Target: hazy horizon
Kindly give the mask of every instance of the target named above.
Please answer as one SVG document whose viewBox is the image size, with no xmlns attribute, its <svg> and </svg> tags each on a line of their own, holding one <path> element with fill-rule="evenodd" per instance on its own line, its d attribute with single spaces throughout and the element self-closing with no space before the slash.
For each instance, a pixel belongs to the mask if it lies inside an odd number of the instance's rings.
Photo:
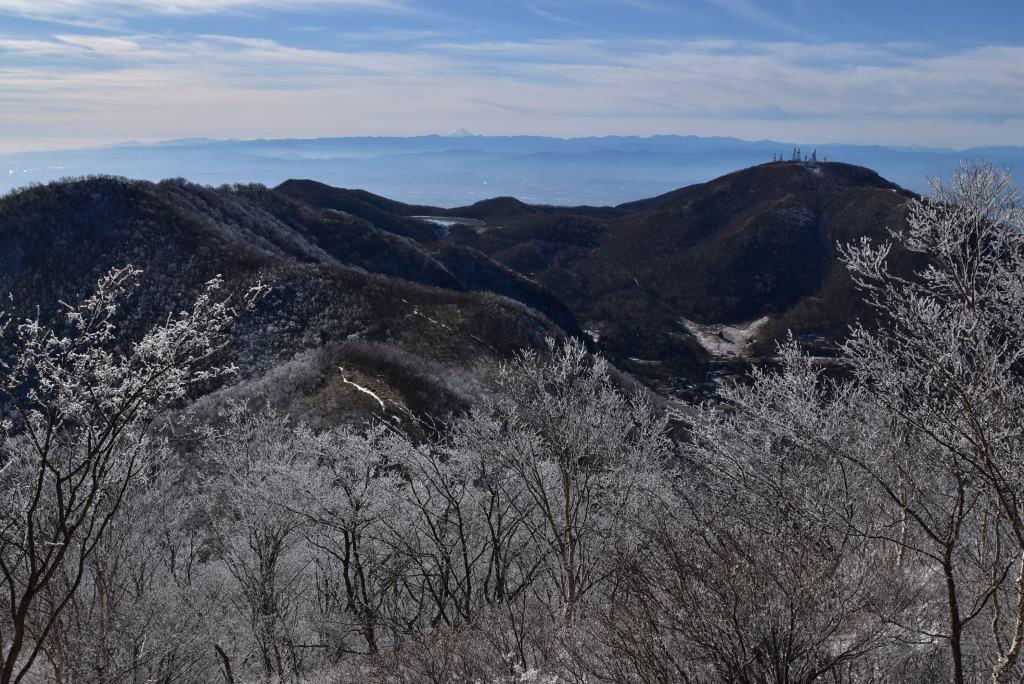
<svg viewBox="0 0 1024 684">
<path fill-rule="evenodd" d="M 188 139 L 0 155 L 0 192 L 70 176 L 105 174 L 155 181 L 180 177 L 206 185 L 256 182 L 272 186 L 292 178 L 308 178 L 336 186 L 362 189 L 403 202 L 455 207 L 498 196 L 513 196 L 527 203 L 562 205 L 613 205 L 651 197 L 778 158 L 789 159 L 797 147 L 806 155 L 868 167 L 892 182 L 920 193 L 928 191 L 927 178 L 948 176 L 963 159 L 987 160 L 1010 170 L 1024 169 L 1024 148 L 1006 146 L 965 151 L 939 148 L 867 146 L 663 135 L 652 137 L 625 136 L 556 138 L 540 136 L 511 137 L 471 135 L 463 134 L 408 137 L 343 137 L 237 140 Z"/>
<path fill-rule="evenodd" d="M 798 141 L 748 137 L 741 134 L 728 135 L 704 136 L 691 133 L 660 133 L 640 134 L 621 131 L 590 135 L 548 135 L 532 132 L 512 132 L 497 134 L 482 134 L 460 127 L 447 132 L 438 131 L 412 134 L 368 134 L 352 135 L 339 133 L 300 137 L 278 136 L 243 137 L 213 137 L 205 136 L 140 138 L 88 143 L 84 142 L 65 144 L 56 143 L 51 146 L 0 149 L 0 155 L 39 152 L 66 151 L 82 151 L 131 146 L 156 146 L 185 143 L 254 143 L 290 140 L 303 141 L 362 139 L 370 140 L 428 138 L 458 139 L 463 138 L 545 138 L 565 141 L 595 139 L 625 139 L 654 140 L 661 138 L 692 138 L 707 139 L 720 138 L 755 144 L 796 145 L 809 148 L 819 146 L 884 147 L 894 149 L 915 149 L 933 151 L 952 152 L 1001 147 L 1024 148 L 1024 144 L 1004 144 L 953 146 L 947 145 L 888 145 L 878 142 L 861 142 L 839 139 L 831 139 L 823 141 Z"/>
</svg>

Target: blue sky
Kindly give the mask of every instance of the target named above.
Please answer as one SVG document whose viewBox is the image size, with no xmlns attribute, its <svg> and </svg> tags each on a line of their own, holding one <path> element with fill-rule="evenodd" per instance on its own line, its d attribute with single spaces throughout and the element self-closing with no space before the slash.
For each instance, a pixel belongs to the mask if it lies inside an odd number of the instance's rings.
<svg viewBox="0 0 1024 684">
<path fill-rule="evenodd" d="M 830 0 L 337 0 L 0 0 L 0 151 L 187 137 L 311 137 L 345 135 L 415 135 L 464 128 L 487 134 L 603 135 L 676 133 L 823 142 L 845 142 L 958 147 L 1024 143 L 1024 1 Z"/>
</svg>

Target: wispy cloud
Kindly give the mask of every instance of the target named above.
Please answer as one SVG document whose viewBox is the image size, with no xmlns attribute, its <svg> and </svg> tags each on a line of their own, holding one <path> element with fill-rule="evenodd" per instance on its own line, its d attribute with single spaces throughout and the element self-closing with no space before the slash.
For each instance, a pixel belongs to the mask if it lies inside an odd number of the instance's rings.
<svg viewBox="0 0 1024 684">
<path fill-rule="evenodd" d="M 560 24 L 576 27 L 588 27 L 585 23 L 562 15 L 533 3 L 528 2 L 524 6 L 527 11 L 543 19 Z"/>
<path fill-rule="evenodd" d="M 337 8 L 342 7 L 397 11 L 406 11 L 411 8 L 406 0 L 37 0 L 0 0 L 0 14 L 22 15 L 27 17 L 71 19 L 110 15 L 136 15 L 144 13 L 153 13 L 170 15 L 209 14 L 253 8 L 291 10 L 302 7 L 318 7 Z"/>
<path fill-rule="evenodd" d="M 656 13 L 662 13 L 666 11 L 671 7 L 671 3 L 665 3 L 664 1 L 652 0 L 603 0 L 608 4 L 616 4 L 644 11 Z"/>
<path fill-rule="evenodd" d="M 752 0 L 710 0 L 712 4 L 731 13 L 739 18 L 760 26 L 783 34 L 806 39 L 810 37 L 805 31 L 792 24 L 781 19 L 770 11 L 763 9 Z"/>
<path fill-rule="evenodd" d="M 424 133 L 463 125 L 482 132 L 538 132 L 558 135 L 671 132 L 789 138 L 937 144 L 1024 143 L 1024 47 L 995 45 L 945 52 L 922 45 L 830 44 L 720 40 L 692 41 L 433 41 L 431 36 L 402 49 L 310 49 L 275 40 L 217 35 L 176 37 L 159 34 L 96 35 L 70 32 L 33 40 L 0 37 L 0 90 L 5 105 L 0 109 L 0 143 L 54 134 L 85 139 L 165 138 L 196 135 L 238 137 Z"/>
<path fill-rule="evenodd" d="M 46 40 L 15 38 L 0 38 L 0 53 L 6 52 L 23 56 L 29 56 L 43 58 L 51 56 L 65 55 L 80 52 L 75 46 L 55 40 Z"/>
</svg>

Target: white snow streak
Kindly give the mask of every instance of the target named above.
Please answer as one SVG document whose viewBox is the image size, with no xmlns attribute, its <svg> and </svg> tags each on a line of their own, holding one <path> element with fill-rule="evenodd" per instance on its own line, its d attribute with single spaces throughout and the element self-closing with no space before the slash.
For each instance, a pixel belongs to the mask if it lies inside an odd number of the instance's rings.
<svg viewBox="0 0 1024 684">
<path fill-rule="evenodd" d="M 382 411 L 386 410 L 386 406 L 384 402 L 375 392 L 353 381 L 342 375 L 343 382 L 355 388 L 356 390 L 361 392 L 370 396 L 378 402 L 382 410 Z M 339 370 L 344 374 L 344 369 L 339 366 Z"/>
</svg>

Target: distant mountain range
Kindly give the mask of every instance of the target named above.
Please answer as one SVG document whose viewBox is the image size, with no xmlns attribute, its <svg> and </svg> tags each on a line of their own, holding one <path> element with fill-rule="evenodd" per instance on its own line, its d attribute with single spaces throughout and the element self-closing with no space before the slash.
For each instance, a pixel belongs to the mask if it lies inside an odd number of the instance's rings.
<svg viewBox="0 0 1024 684">
<path fill-rule="evenodd" d="M 768 353 L 789 330 L 827 348 L 844 335 L 850 322 L 870 317 L 836 256 L 836 245 L 868 236 L 879 240 L 903 224 L 911 193 L 864 167 L 832 162 L 769 162 L 645 200 L 611 206 L 552 207 L 500 196 L 451 209 L 405 202 L 309 180 L 289 180 L 272 189 L 261 185 L 202 186 L 178 179 L 158 183 L 103 177 L 38 185 L 0 198 L 0 294 L 9 293 L 23 315 L 74 299 L 110 268 L 130 264 L 145 269 L 143 284 L 123 332 L 130 337 L 191 300 L 216 273 L 241 290 L 261 278 L 273 291 L 238 332 L 230 354 L 244 370 L 241 386 L 221 390 L 262 401 L 269 398 L 310 422 L 352 420 L 379 407 L 343 378 L 436 418 L 466 409 L 487 386 L 499 364 L 521 348 L 543 349 L 546 338 L 577 337 L 661 394 L 680 396 L 724 367 L 742 368 L 746 356 Z"/>
<path fill-rule="evenodd" d="M 252 182 L 274 185 L 293 178 L 314 178 L 327 184 L 362 188 L 409 203 L 448 206 L 464 205 L 493 196 L 513 196 L 529 204 L 576 205 L 614 205 L 653 196 L 778 158 L 790 159 L 797 149 L 801 155 L 869 167 L 901 186 L 917 192 L 926 190 L 926 178 L 945 175 L 963 159 L 983 159 L 1024 173 L 1024 147 L 988 147 L 960 150 L 933 148 L 747 141 L 735 138 L 683 136 L 557 138 L 534 136 L 479 136 L 459 128 L 454 134 L 411 137 L 351 137 L 304 139 L 231 140 L 187 139 L 148 144 L 134 142 L 95 148 L 0 155 L 0 192 L 69 176 L 109 174 L 154 181 L 179 177 L 201 184 Z"/>
</svg>

